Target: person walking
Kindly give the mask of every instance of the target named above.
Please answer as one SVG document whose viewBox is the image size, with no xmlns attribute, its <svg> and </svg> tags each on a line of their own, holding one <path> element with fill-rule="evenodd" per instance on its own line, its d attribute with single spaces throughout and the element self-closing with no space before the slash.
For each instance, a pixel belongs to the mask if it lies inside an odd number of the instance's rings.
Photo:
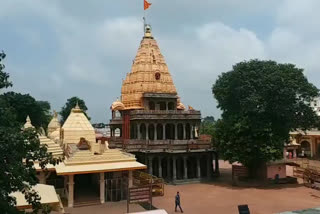
<svg viewBox="0 0 320 214">
<path fill-rule="evenodd" d="M 180 195 L 178 191 L 177 194 L 175 197 L 175 212 L 177 212 L 177 207 L 179 206 L 181 213 L 183 213 L 183 211 L 180 204 Z"/>
</svg>

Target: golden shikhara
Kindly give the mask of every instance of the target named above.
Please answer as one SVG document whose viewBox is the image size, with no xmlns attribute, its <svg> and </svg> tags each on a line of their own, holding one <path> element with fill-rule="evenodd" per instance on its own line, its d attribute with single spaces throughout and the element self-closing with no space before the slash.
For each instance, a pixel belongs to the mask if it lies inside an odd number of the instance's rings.
<svg viewBox="0 0 320 214">
<path fill-rule="evenodd" d="M 121 101 L 124 105 L 126 109 L 143 109 L 142 98 L 144 93 L 165 93 L 177 95 L 176 89 L 171 76 L 168 69 L 167 65 L 155 39 L 151 36 L 151 29 L 147 29 L 146 33 L 141 42 L 136 56 L 133 62 L 131 72 L 127 74 L 126 79 L 123 81 L 121 93 Z"/>
</svg>

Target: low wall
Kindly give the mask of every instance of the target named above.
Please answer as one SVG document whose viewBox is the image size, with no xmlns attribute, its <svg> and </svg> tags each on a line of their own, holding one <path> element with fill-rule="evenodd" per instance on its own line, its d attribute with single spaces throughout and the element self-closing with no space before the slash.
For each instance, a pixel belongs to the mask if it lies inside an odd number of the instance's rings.
<svg viewBox="0 0 320 214">
<path fill-rule="evenodd" d="M 286 178 L 286 165 L 284 164 L 280 165 L 271 165 L 267 166 L 267 178 L 270 179 L 274 179 L 277 173 L 279 176 L 279 178 Z"/>
</svg>

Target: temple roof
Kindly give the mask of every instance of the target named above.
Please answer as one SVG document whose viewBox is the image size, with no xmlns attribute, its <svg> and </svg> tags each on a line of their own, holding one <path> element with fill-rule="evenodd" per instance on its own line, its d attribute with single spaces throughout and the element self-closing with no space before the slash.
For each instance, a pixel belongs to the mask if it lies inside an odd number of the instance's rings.
<svg viewBox="0 0 320 214">
<path fill-rule="evenodd" d="M 63 151 L 59 144 L 55 143 L 54 141 L 50 139 L 45 136 L 41 136 L 43 135 L 39 136 L 40 144 L 44 144 L 47 145 L 47 149 L 48 153 L 51 153 L 53 157 L 57 157 L 55 158 L 61 157 L 62 159 L 63 155 Z"/>
<path fill-rule="evenodd" d="M 90 142 L 94 142 L 96 141 L 95 136 L 95 132 L 93 127 L 83 112 L 79 107 L 77 104 L 76 107 L 72 109 L 70 114 L 65 122 L 62 127 L 63 131 L 63 142 L 64 144 L 69 143 L 74 143 L 74 144 L 78 143 L 81 137 L 85 138 L 86 140 Z"/>
<path fill-rule="evenodd" d="M 123 81 L 121 93 L 121 100 L 125 107 L 125 109 L 143 109 L 142 98 L 144 93 L 160 93 L 177 95 L 177 92 L 171 76 L 164 58 L 160 51 L 160 50 L 156 41 L 153 37 L 151 33 L 151 28 L 146 28 L 145 34 L 141 42 L 135 58 L 132 65 L 131 72 L 127 74 L 126 79 Z"/>
<path fill-rule="evenodd" d="M 89 150 L 76 150 L 70 157 L 65 159 L 63 163 L 61 163 L 55 167 L 58 175 L 69 174 L 94 173 L 98 172 L 117 171 L 128 170 L 141 169 L 145 169 L 146 166 L 136 161 L 136 159 L 134 155 L 121 151 L 117 149 L 107 149 L 102 154 L 98 155 L 94 154 Z"/>
<path fill-rule="evenodd" d="M 112 103 L 111 109 L 114 111 L 119 110 L 124 110 L 125 108 L 124 104 L 120 101 L 117 99 L 116 101 Z"/>
<path fill-rule="evenodd" d="M 39 195 L 41 197 L 40 199 L 40 203 L 43 204 L 59 204 L 59 199 L 55 190 L 54 186 L 50 185 L 41 184 L 37 184 L 34 186 L 32 186 L 32 190 L 36 191 Z M 15 197 L 16 201 L 16 202 L 15 206 L 19 208 L 25 209 L 26 208 L 30 208 L 33 206 L 27 202 L 25 198 L 25 195 L 21 192 L 14 192 L 9 195 Z"/>
</svg>

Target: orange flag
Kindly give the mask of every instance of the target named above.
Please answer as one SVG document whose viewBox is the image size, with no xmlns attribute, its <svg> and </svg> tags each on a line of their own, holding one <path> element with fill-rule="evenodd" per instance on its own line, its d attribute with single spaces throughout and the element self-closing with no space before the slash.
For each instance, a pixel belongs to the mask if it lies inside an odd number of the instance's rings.
<svg viewBox="0 0 320 214">
<path fill-rule="evenodd" d="M 144 10 L 146 10 L 150 7 L 151 3 L 150 3 L 146 0 L 144 0 Z"/>
</svg>

